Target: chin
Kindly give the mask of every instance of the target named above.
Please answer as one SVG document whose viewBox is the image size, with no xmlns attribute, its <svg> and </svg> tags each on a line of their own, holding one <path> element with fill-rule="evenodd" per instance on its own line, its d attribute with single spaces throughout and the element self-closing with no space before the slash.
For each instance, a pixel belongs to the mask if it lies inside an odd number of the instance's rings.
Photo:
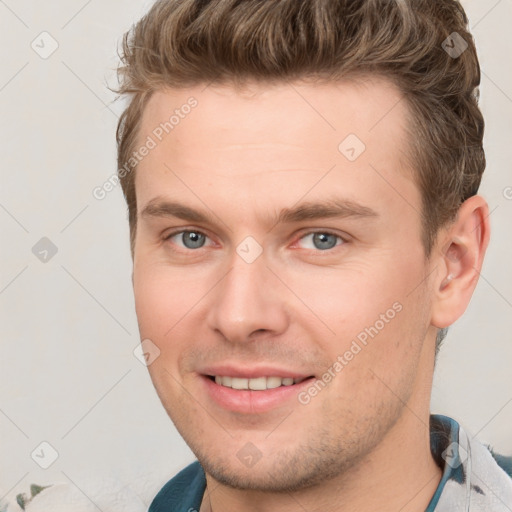
<svg viewBox="0 0 512 512">
<path fill-rule="evenodd" d="M 310 488 L 337 477 L 350 470 L 361 460 L 362 453 L 352 453 L 329 449 L 326 445 L 321 446 L 315 445 L 308 449 L 303 442 L 291 449 L 276 451 L 268 450 L 269 455 L 262 454 L 246 464 L 243 459 L 245 454 L 251 453 L 250 442 L 244 443 L 241 449 L 231 451 L 228 447 L 219 453 L 196 450 L 188 442 L 205 472 L 217 482 L 234 489 L 281 493 L 289 493 Z M 253 445 L 252 454 L 257 453 Z M 230 444 L 219 443 L 225 447 Z"/>
</svg>

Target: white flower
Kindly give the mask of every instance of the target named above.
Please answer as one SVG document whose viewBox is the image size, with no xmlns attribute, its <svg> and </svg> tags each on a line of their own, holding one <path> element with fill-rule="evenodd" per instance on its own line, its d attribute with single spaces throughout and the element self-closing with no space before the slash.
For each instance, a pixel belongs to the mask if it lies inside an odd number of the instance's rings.
<svg viewBox="0 0 512 512">
<path fill-rule="evenodd" d="M 29 493 L 22 493 L 14 497 L 5 498 L 0 501 L 0 512 L 24 512 L 16 498 L 23 495 L 25 499 L 24 506 L 26 512 L 97 512 L 101 510 L 105 512 L 147 512 L 147 507 L 137 493 L 127 485 L 122 488 L 117 480 L 103 478 L 101 482 L 95 481 L 90 482 L 80 488 L 70 482 L 56 483 L 44 488 L 31 497 Z"/>
<path fill-rule="evenodd" d="M 70 483 L 57 483 L 46 489 L 32 499 L 25 512 L 98 512 L 98 508 L 104 512 L 146 512 L 147 508 L 140 498 L 129 488 L 125 487 L 119 490 L 113 490 L 116 486 L 109 486 L 109 489 L 95 489 L 94 495 L 85 489 L 79 489 L 74 485 Z"/>
</svg>

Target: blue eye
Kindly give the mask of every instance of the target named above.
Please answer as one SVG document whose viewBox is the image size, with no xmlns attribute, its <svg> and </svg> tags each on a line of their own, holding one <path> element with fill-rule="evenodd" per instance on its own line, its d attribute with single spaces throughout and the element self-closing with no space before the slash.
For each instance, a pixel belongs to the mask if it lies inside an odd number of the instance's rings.
<svg viewBox="0 0 512 512">
<path fill-rule="evenodd" d="M 196 231 L 179 231 L 181 232 L 171 233 L 165 240 L 169 240 L 176 237 L 180 238 L 183 245 L 186 249 L 196 249 L 201 248 L 204 244 L 206 237 L 203 233 Z"/>
<path fill-rule="evenodd" d="M 307 234 L 300 239 L 301 241 L 311 236 L 311 242 L 313 243 L 313 247 L 305 247 L 323 251 L 331 249 L 338 245 L 342 245 L 344 241 L 340 236 L 332 233 L 326 232 L 313 232 L 308 234 Z M 336 243 L 339 239 L 342 243 Z"/>
<path fill-rule="evenodd" d="M 191 250 L 200 249 L 204 247 L 208 237 L 202 232 L 194 230 L 183 230 L 170 233 L 165 237 L 164 241 L 169 241 L 181 248 Z M 301 241 L 310 238 L 310 246 L 301 248 L 316 250 L 324 252 L 345 243 L 345 240 L 339 235 L 333 233 L 321 231 L 307 233 L 298 240 Z"/>
</svg>

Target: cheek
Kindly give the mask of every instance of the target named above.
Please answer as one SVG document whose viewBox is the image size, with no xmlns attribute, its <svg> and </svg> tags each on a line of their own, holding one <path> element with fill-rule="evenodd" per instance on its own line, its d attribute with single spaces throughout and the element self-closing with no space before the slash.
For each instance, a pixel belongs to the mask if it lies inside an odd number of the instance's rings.
<svg viewBox="0 0 512 512">
<path fill-rule="evenodd" d="M 134 270 L 134 288 L 135 306 L 141 340 L 148 339 L 159 348 L 159 357 L 147 368 L 157 389 L 167 394 L 166 389 L 173 389 L 175 383 L 167 372 L 179 379 L 183 378 L 187 368 L 182 366 L 180 358 L 187 354 L 193 345 L 191 339 L 201 339 L 197 331 L 204 324 L 197 320 L 197 314 L 202 315 L 201 302 L 211 285 L 205 277 L 191 271 L 152 264 L 139 265 Z"/>
<path fill-rule="evenodd" d="M 166 288 L 165 283 L 160 280 L 156 279 L 148 273 L 140 272 L 134 275 L 134 292 L 136 313 L 139 325 L 141 337 L 146 338 L 161 338 L 165 332 L 165 328 L 169 329 L 172 324 L 167 312 L 173 311 L 173 302 L 176 300 L 171 293 L 166 293 Z"/>
<path fill-rule="evenodd" d="M 342 339 L 349 335 L 353 335 L 379 319 L 379 315 L 386 312 L 401 295 L 400 283 L 390 275 L 390 271 L 385 271 L 385 267 L 374 262 L 351 264 L 347 263 L 342 267 L 311 267 L 308 272 L 300 272 L 288 273 L 283 280 L 290 283 L 294 293 L 300 301 L 294 300 L 297 305 L 296 312 L 303 311 L 306 315 L 308 322 L 319 329 L 324 329 L 334 337 Z M 310 323 L 313 317 L 315 323 Z"/>
<path fill-rule="evenodd" d="M 183 269 L 176 269 L 166 268 L 159 265 L 138 265 L 134 270 L 134 292 L 136 312 L 142 336 L 149 337 L 153 336 L 159 339 L 169 336 L 175 324 L 184 318 L 205 291 L 199 284 L 202 280 L 188 277 Z"/>
<path fill-rule="evenodd" d="M 397 367 L 405 357 L 418 348 L 418 341 L 424 334 L 428 321 L 424 287 L 418 285 L 423 279 L 423 267 L 410 263 L 421 259 L 408 258 L 398 261 L 387 253 L 380 260 L 376 258 L 366 264 L 360 262 L 343 268 L 314 268 L 308 275 L 296 273 L 288 277 L 293 284 L 293 291 L 308 307 L 297 305 L 307 314 L 295 316 L 307 331 L 316 331 L 316 337 L 332 360 L 348 351 L 347 358 L 357 360 L 362 364 L 376 364 L 383 367 L 383 354 L 389 367 Z"/>
<path fill-rule="evenodd" d="M 182 329 L 185 322 L 180 322 L 186 313 L 184 309 L 184 300 L 182 288 L 176 285 L 175 281 L 166 276 L 162 269 L 154 265 L 138 266 L 134 269 L 134 288 L 135 306 L 141 340 L 149 339 L 159 349 L 159 355 L 148 367 L 148 371 L 160 398 L 165 401 L 171 400 L 174 396 L 179 395 L 179 391 L 176 387 L 175 377 L 179 379 L 178 362 L 178 357 L 181 352 L 179 343 L 186 338 Z"/>
</svg>

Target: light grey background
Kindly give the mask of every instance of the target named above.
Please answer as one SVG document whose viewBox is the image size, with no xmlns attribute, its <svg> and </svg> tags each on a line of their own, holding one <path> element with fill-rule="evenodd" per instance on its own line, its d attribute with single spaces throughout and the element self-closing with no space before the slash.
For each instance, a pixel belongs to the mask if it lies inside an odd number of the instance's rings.
<svg viewBox="0 0 512 512">
<path fill-rule="evenodd" d="M 101 493 L 135 493 L 146 507 L 163 482 L 194 458 L 163 410 L 144 367 L 132 354 L 139 340 L 133 301 L 126 207 L 119 186 L 100 202 L 91 193 L 116 171 L 115 127 L 124 105 L 105 86 L 116 86 L 117 47 L 123 33 L 153 4 L 149 1 L 58 0 L 48 1 L 0 0 L 0 29 L 2 64 L 0 75 L 1 184 L 0 199 L 1 260 L 0 273 L 0 497 L 28 491 L 30 484 L 66 483 L 101 507 Z M 452 416 L 478 437 L 502 452 L 512 454 L 512 230 L 512 117 L 512 30 L 512 0 L 463 1 L 470 18 L 482 68 L 481 104 L 486 120 L 485 144 L 488 163 L 481 190 L 491 208 L 492 239 L 477 290 L 464 317 L 451 328 L 439 357 L 433 391 L 432 411 Z M 43 237 L 49 238 L 59 251 L 45 263 L 39 260 L 31 249 Z M 57 450 L 59 458 L 45 471 L 30 456 L 37 447 L 40 461 L 50 453 L 39 446 L 45 440 Z M 51 50 L 52 38 L 59 44 L 56 52 L 43 59 L 31 46 L 43 53 Z"/>
</svg>

